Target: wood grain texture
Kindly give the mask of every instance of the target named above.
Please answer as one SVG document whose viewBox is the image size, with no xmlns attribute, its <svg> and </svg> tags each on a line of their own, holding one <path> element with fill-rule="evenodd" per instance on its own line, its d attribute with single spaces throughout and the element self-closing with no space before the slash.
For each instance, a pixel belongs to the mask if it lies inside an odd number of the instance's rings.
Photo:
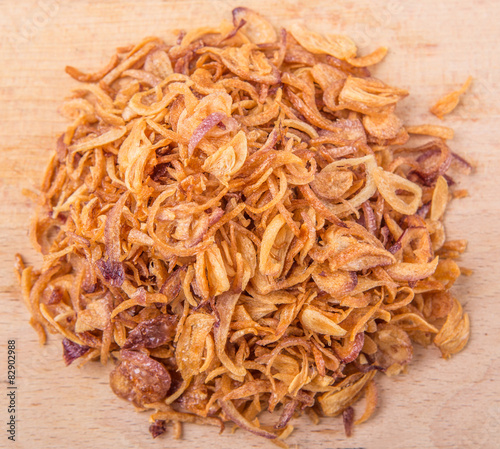
<svg viewBox="0 0 500 449">
<path fill-rule="evenodd" d="M 394 378 L 379 377 L 380 405 L 375 416 L 346 439 L 339 419 L 323 419 L 319 426 L 311 426 L 306 418 L 299 420 L 290 442 L 305 448 L 338 448 L 361 447 L 369 449 L 396 448 L 496 448 L 500 422 L 500 313 L 499 288 L 500 158 L 498 124 L 500 117 L 500 33 L 498 25 L 500 3 L 494 0 L 402 1 L 259 0 L 234 2 L 230 0 L 112 1 L 0 1 L 0 303 L 0 447 L 37 448 L 160 448 L 202 448 L 215 444 L 219 449 L 275 447 L 269 443 L 240 431 L 221 435 L 213 428 L 185 426 L 183 441 L 173 441 L 167 436 L 152 440 L 148 432 L 148 414 L 136 414 L 132 407 L 112 395 L 106 378 L 110 367 L 90 366 L 80 369 L 63 365 L 59 338 L 52 337 L 49 344 L 40 349 L 21 300 L 13 270 L 13 254 L 20 251 L 31 264 L 41 261 L 30 247 L 27 230 L 32 205 L 21 193 L 22 188 L 35 189 L 55 141 L 66 125 L 56 110 L 75 84 L 63 71 L 67 63 L 89 71 L 107 62 L 115 47 L 133 43 L 150 34 L 172 39 L 171 29 L 217 24 L 222 18 L 229 18 L 232 7 L 245 4 L 259 10 L 277 26 L 303 20 L 318 31 L 350 34 L 366 53 L 380 44 L 390 46 L 390 54 L 375 74 L 389 83 L 410 89 L 412 95 L 402 103 L 400 111 L 410 124 L 441 123 L 426 112 L 434 100 L 463 83 L 469 74 L 476 79 L 457 110 L 444 121 L 457 130 L 452 148 L 478 163 L 476 172 L 460 183 L 472 195 L 452 204 L 446 217 L 449 238 L 467 238 L 471 244 L 459 264 L 474 269 L 474 276 L 462 279 L 454 289 L 472 320 L 472 337 L 465 351 L 448 361 L 441 359 L 437 350 L 417 350 L 408 374 Z M 16 444 L 6 440 L 6 340 L 17 340 L 18 423 Z"/>
</svg>

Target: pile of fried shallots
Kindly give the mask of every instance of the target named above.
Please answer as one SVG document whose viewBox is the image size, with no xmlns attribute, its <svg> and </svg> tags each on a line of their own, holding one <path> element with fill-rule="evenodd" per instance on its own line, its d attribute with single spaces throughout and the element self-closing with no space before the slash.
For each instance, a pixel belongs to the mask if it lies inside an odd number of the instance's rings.
<svg viewBox="0 0 500 449">
<path fill-rule="evenodd" d="M 374 378 L 378 372 L 394 375 L 405 371 L 412 358 L 413 343 L 438 346 L 445 358 L 463 349 L 469 337 L 469 319 L 449 290 L 462 271 L 455 261 L 467 246 L 465 240 L 446 241 L 442 220 L 449 198 L 466 194 L 456 188 L 448 170 L 470 171 L 470 165 L 447 146 L 453 130 L 442 126 L 425 125 L 405 127 L 394 111 L 397 103 L 409 93 L 372 77 L 367 68 L 385 57 L 385 47 L 358 58 L 355 43 L 341 35 L 322 36 L 300 25 L 276 31 L 261 15 L 244 7 L 233 10 L 233 21 L 180 34 L 175 46 L 151 37 L 132 47 L 120 48 L 105 68 L 89 75 L 69 66 L 66 71 L 80 83 L 61 111 L 72 123 L 60 138 L 45 175 L 31 234 L 35 248 L 44 255 L 41 269 L 25 268 L 19 255 L 17 261 L 24 296 L 32 317 L 31 323 L 44 343 L 46 332 L 63 335 L 64 361 L 116 360 L 109 382 L 114 392 L 140 409 L 152 409 L 150 432 L 156 437 L 171 427 L 179 438 L 183 421 L 220 426 L 229 421 L 286 448 L 284 440 L 293 430 L 290 419 L 304 412 L 316 423 L 320 416 L 342 415 L 347 435 L 374 412 L 377 396 Z M 259 422 L 259 414 L 267 409 L 278 416 L 269 426 Z M 365 396 L 364 410 L 356 420 L 351 405 Z M 409 141 L 409 134 L 428 135 L 418 146 Z"/>
</svg>

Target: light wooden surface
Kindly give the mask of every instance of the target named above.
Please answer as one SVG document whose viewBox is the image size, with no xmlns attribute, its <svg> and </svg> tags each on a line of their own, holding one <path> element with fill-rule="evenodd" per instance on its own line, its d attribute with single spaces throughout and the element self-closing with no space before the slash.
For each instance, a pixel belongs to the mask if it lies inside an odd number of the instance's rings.
<svg viewBox="0 0 500 449">
<path fill-rule="evenodd" d="M 417 350 L 408 374 L 395 378 L 379 377 L 380 405 L 374 418 L 356 429 L 352 439 L 345 439 L 340 420 L 324 418 L 319 426 L 313 426 L 305 419 L 298 421 L 290 442 L 305 448 L 497 448 L 500 425 L 500 302 L 499 298 L 500 162 L 498 127 L 500 116 L 500 3 L 494 0 L 334 1 L 329 0 L 179 1 L 72 1 L 52 0 L 1 2 L 0 7 L 0 341 L 0 447 L 39 448 L 160 448 L 203 448 L 217 445 L 218 449 L 275 447 L 269 443 L 240 431 L 218 436 L 216 429 L 186 426 L 183 441 L 173 441 L 167 435 L 153 441 L 148 432 L 148 414 L 136 414 L 131 406 L 114 397 L 107 384 L 108 367 L 88 366 L 82 369 L 63 367 L 59 338 L 52 338 L 48 345 L 40 349 L 22 303 L 13 271 L 13 254 L 20 251 L 31 264 L 41 260 L 30 247 L 26 233 L 32 206 L 20 189 L 36 187 L 58 133 L 66 126 L 56 109 L 74 84 L 64 72 L 66 63 L 89 71 L 105 63 L 116 48 L 154 34 L 171 39 L 170 30 L 218 23 L 222 18 L 229 18 L 231 9 L 243 3 L 258 9 L 277 26 L 303 20 L 315 30 L 350 34 L 366 53 L 381 44 L 390 46 L 390 54 L 376 72 L 384 81 L 410 89 L 412 96 L 404 101 L 400 111 L 413 124 L 439 121 L 426 113 L 430 104 L 445 92 L 461 84 L 470 73 L 476 81 L 457 111 L 445 121 L 457 131 L 452 148 L 478 163 L 476 173 L 460 183 L 472 193 L 470 197 L 453 203 L 446 217 L 449 238 L 469 238 L 470 246 L 460 265 L 474 269 L 474 276 L 461 279 L 455 290 L 471 317 L 472 337 L 466 350 L 451 360 L 442 360 L 437 350 Z M 17 340 L 18 423 L 16 444 L 6 439 L 6 340 Z"/>
</svg>

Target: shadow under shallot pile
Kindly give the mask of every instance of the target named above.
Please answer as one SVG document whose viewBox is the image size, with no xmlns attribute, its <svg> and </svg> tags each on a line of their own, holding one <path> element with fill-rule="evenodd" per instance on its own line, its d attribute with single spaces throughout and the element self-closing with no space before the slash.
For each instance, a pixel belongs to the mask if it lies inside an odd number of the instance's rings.
<svg viewBox="0 0 500 449">
<path fill-rule="evenodd" d="M 446 241 L 442 218 L 454 186 L 448 170 L 470 171 L 470 165 L 452 152 L 445 141 L 453 135 L 449 128 L 427 125 L 405 127 L 394 111 L 397 103 L 409 93 L 372 77 L 366 67 L 382 60 L 386 48 L 358 58 L 355 43 L 343 36 L 324 37 L 298 25 L 276 31 L 262 16 L 244 7 L 233 10 L 233 21 L 182 33 L 174 46 L 152 37 L 133 47 L 121 48 L 104 69 L 88 75 L 68 66 L 67 72 L 81 83 L 61 109 L 72 123 L 60 138 L 43 180 L 38 208 L 30 230 L 34 247 L 44 255 L 41 269 L 25 268 L 20 257 L 16 260 L 25 301 L 32 315 L 31 323 L 45 343 L 46 331 L 63 336 L 65 363 L 117 360 L 109 379 L 114 393 L 141 409 L 153 409 L 151 431 L 155 438 L 172 424 L 177 437 L 182 421 L 221 426 L 227 421 L 285 447 L 283 439 L 293 431 L 290 419 L 306 410 L 310 417 L 343 415 L 347 434 L 374 412 L 377 395 L 374 379 L 378 372 L 393 375 L 404 371 L 412 359 L 413 343 L 438 346 L 445 358 L 463 349 L 469 337 L 469 319 L 449 290 L 461 272 L 455 260 L 465 249 L 466 241 Z M 356 420 L 351 406 L 363 393 L 367 399 L 365 412 Z M 261 424 L 258 417 L 262 410 L 277 411 L 274 427 Z M 409 133 L 424 134 L 431 140 L 420 146 L 409 144 Z"/>
</svg>

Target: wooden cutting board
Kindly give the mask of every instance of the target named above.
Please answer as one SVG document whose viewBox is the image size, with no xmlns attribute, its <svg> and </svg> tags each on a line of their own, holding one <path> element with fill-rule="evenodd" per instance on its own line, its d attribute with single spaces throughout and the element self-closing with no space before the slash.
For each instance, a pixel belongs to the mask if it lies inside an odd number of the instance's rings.
<svg viewBox="0 0 500 449">
<path fill-rule="evenodd" d="M 103 65 L 118 46 L 134 43 L 151 34 L 173 39 L 172 29 L 217 24 L 223 18 L 229 19 L 232 8 L 244 4 L 259 10 L 278 27 L 300 21 L 321 32 L 345 33 L 353 37 L 365 54 L 380 45 L 390 46 L 390 55 L 374 73 L 388 83 L 411 89 L 412 96 L 403 102 L 400 111 L 410 124 L 441 123 L 427 112 L 430 105 L 444 93 L 460 86 L 470 74 L 475 79 L 471 90 L 444 123 L 456 129 L 453 149 L 477 163 L 475 174 L 460 181 L 460 187 L 469 189 L 470 197 L 453 202 L 445 218 L 449 238 L 467 238 L 471 244 L 459 264 L 474 270 L 472 277 L 460 279 L 454 290 L 472 319 L 472 337 L 465 351 L 446 362 L 436 349 L 417 349 L 408 374 L 394 378 L 379 377 L 380 406 L 372 420 L 356 428 L 352 438 L 346 439 L 339 419 L 324 419 L 315 427 L 305 419 L 298 420 L 290 442 L 304 448 L 496 448 L 500 421 L 500 304 L 499 296 L 500 162 L 498 123 L 500 116 L 500 27 L 500 3 L 494 0 L 403 1 L 255 0 L 250 2 L 223 0 L 76 1 L 48 0 L 6 2 L 0 3 L 0 225 L 0 299 L 3 312 L 0 317 L 0 447 L 39 448 L 160 448 L 203 448 L 217 445 L 219 449 L 272 447 L 271 443 L 240 431 L 219 436 L 216 429 L 186 425 L 182 441 L 171 440 L 168 435 L 153 441 L 148 432 L 148 415 L 135 413 L 132 407 L 115 397 L 108 388 L 107 376 L 110 368 L 96 364 L 79 369 L 62 365 L 60 338 L 52 337 L 48 345 L 40 348 L 22 302 L 13 270 L 13 253 L 21 252 L 29 263 L 41 262 L 28 243 L 27 228 L 33 206 L 20 190 L 36 188 L 57 136 L 66 128 L 56 110 L 75 84 L 63 71 L 67 64 L 91 71 Z M 16 339 L 17 432 L 15 444 L 7 440 L 7 342 Z"/>
</svg>

